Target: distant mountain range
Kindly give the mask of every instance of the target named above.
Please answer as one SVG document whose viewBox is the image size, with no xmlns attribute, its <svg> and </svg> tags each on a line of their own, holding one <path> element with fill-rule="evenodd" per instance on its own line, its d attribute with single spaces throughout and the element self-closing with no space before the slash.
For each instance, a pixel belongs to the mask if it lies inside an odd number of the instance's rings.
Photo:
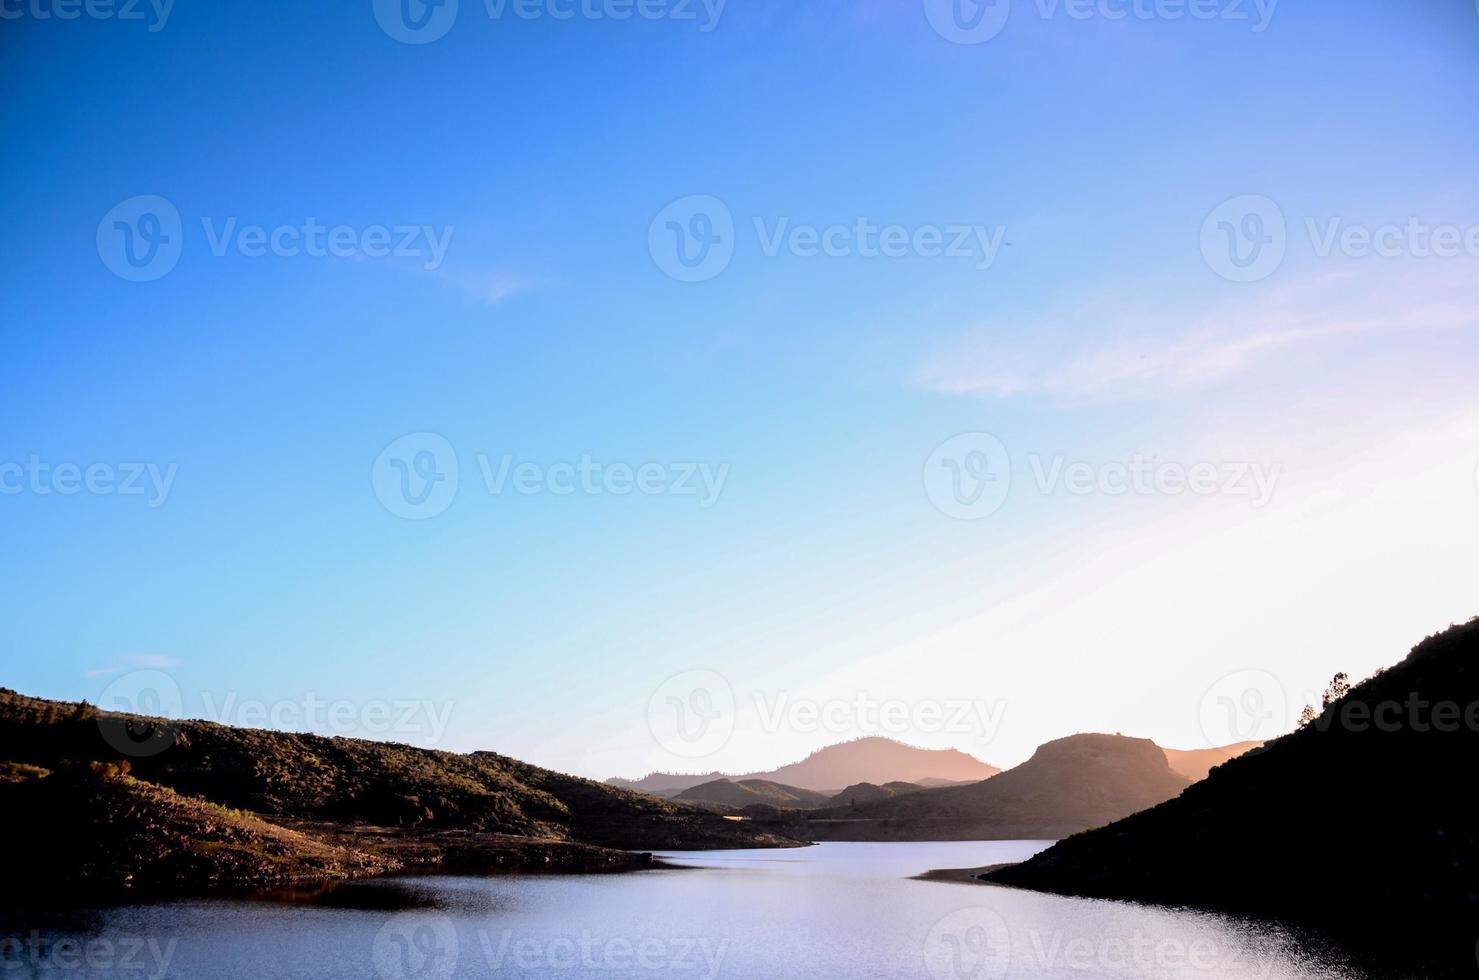
<svg viewBox="0 0 1479 980">
<path fill-rule="evenodd" d="M 1215 909 L 1314 926 L 1359 947 L 1375 947 L 1408 966 L 1430 962 L 1423 977 L 1456 971 L 1473 975 L 1479 904 L 1479 829 L 1472 778 L 1479 755 L 1479 617 L 1421 642 L 1405 659 L 1333 700 L 1316 719 L 1293 733 L 1222 765 L 1179 797 L 1100 829 L 1061 841 L 1031 860 L 987 875 L 994 882 L 1059 893 Z"/>
<path fill-rule="evenodd" d="M 1190 785 L 1190 780 L 1172 770 L 1164 752 L 1152 741 L 1115 735 L 1079 734 L 1043 744 L 1027 762 L 987 780 L 962 786 L 928 789 L 800 813 L 801 827 L 790 824 L 788 832 L 814 840 L 909 840 L 1056 839 L 1113 821 L 1171 798 Z"/>
<path fill-rule="evenodd" d="M 662 795 L 674 795 L 702 784 L 722 779 L 733 781 L 762 780 L 825 794 L 830 796 L 853 784 L 868 783 L 879 785 L 891 782 L 927 784 L 976 782 L 996 775 L 1000 769 L 956 749 L 922 749 L 885 737 L 866 737 L 820 749 L 799 762 L 768 771 L 736 775 L 714 772 L 706 774 L 653 773 L 638 780 L 609 779 L 610 785 Z"/>
</svg>

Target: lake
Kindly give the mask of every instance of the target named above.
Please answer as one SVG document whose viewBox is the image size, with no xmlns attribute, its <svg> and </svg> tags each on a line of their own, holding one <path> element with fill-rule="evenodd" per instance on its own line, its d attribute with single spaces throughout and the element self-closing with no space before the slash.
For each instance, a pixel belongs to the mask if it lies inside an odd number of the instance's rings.
<svg viewBox="0 0 1479 980">
<path fill-rule="evenodd" d="M 976 884 L 911 880 L 910 876 L 935 868 L 975 867 L 1024 859 L 1047 845 L 1042 842 L 828 843 L 801 849 L 664 854 L 691 869 L 574 876 L 421 877 L 381 879 L 291 902 L 211 899 L 128 906 L 104 910 L 86 928 L 28 933 L 5 941 L 0 967 L 8 977 L 216 980 L 442 980 L 515 976 L 550 978 L 690 978 L 694 980 L 863 980 L 870 977 L 939 980 L 1124 977 L 1358 980 L 1362 975 L 1291 934 L 1215 915 L 1057 897 Z"/>
</svg>

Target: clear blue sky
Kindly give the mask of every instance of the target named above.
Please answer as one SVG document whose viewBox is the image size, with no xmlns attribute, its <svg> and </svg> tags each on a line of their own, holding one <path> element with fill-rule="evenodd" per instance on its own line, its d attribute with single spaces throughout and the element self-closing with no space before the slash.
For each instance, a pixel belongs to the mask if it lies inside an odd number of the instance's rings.
<svg viewBox="0 0 1479 980">
<path fill-rule="evenodd" d="M 1043 17 L 1033 0 L 1017 0 L 999 37 L 955 45 L 933 30 L 922 2 L 731 2 L 716 23 L 490 18 L 478 0 L 464 0 L 445 38 L 413 46 L 386 36 L 368 4 L 177 3 L 164 24 L 22 16 L 0 22 L 6 287 L 0 323 L 0 462 L 178 464 L 167 498 L 25 490 L 0 496 L 1 684 L 45 696 L 95 699 L 121 671 L 162 666 L 194 707 L 202 698 L 426 698 L 456 709 L 440 745 L 494 749 L 593 776 L 668 766 L 643 723 L 649 697 L 670 674 L 695 667 L 720 671 L 737 690 L 982 698 L 1007 702 L 1007 720 L 988 744 L 923 730 L 901 736 L 1015 763 L 1046 738 L 1094 727 L 1193 745 L 1207 685 L 1241 667 L 1272 670 L 1298 699 L 1335 669 L 1368 672 L 1451 619 L 1476 613 L 1476 257 L 1320 255 L 1304 223 L 1479 225 L 1479 18 L 1471 1 L 1280 3 L 1263 32 L 1237 20 Z M 1039 492 L 1030 473 L 1033 454 L 1101 465 L 1140 453 L 1181 461 L 1280 463 L 1274 502 Z M 476 454 L 528 462 L 727 463 L 722 496 L 485 493 Z M 1005 228 L 994 264 L 953 257 L 767 256 L 754 223 Z M 213 254 L 203 223 L 298 227 L 311 217 L 328 226 L 428 226 L 452 235 L 437 269 L 420 258 Z M 1014 466 L 1010 497 L 989 519 L 956 521 L 931 505 L 920 475 L 938 444 L 973 430 L 999 437 Z M 378 454 L 400 435 L 435 432 L 456 448 L 462 483 L 444 514 L 408 521 L 382 507 L 370 480 Z M 1213 208 L 1245 193 L 1276 201 L 1288 223 L 1287 256 L 1275 272 L 1248 284 L 1221 277 L 1198 240 Z M 648 250 L 653 217 L 687 194 L 720 198 L 735 220 L 734 260 L 708 282 L 676 282 Z M 99 255 L 99 222 L 135 195 L 163 196 L 181 215 L 179 265 L 152 283 L 117 277 Z M 692 768 L 773 766 L 832 739 L 811 731 L 742 732 Z"/>
</svg>

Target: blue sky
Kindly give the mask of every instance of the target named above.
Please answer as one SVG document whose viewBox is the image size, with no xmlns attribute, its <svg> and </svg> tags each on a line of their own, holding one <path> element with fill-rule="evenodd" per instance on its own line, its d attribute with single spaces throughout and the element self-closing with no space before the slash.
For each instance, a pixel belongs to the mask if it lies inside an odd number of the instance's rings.
<svg viewBox="0 0 1479 980">
<path fill-rule="evenodd" d="M 717 21 L 519 18 L 464 0 L 444 38 L 405 45 L 381 30 L 371 5 L 174 4 L 163 24 L 38 16 L 40 0 L 0 24 L 7 222 L 0 462 L 177 468 L 165 496 L 21 490 L 0 496 L 7 618 L 1 684 L 45 696 L 96 699 L 130 671 L 162 671 L 194 715 L 203 702 L 407 699 L 451 707 L 446 730 L 395 731 L 408 742 L 498 750 L 585 775 L 775 765 L 872 727 L 765 723 L 759 702 L 895 697 L 908 705 L 962 698 L 1004 708 L 988 733 L 905 725 L 888 733 L 1010 764 L 1071 730 L 1119 730 L 1189 747 L 1207 734 L 1199 713 L 1221 678 L 1246 669 L 1277 678 L 1294 709 L 1337 668 L 1364 674 L 1475 607 L 1479 440 L 1475 252 L 1433 257 L 1405 230 L 1387 256 L 1322 246 L 1312 228 L 1478 227 L 1479 16 L 1469 2 L 1278 4 L 1261 32 L 1221 2 L 1213 19 L 1105 15 L 1117 2 L 1079 17 L 1016 0 L 1000 34 L 979 44 L 953 44 L 930 26 L 931 3 L 728 3 Z M 1278 467 L 1277 492 L 1257 507 L 1238 494 L 1064 492 L 1035 479 L 1054 458 L 1103 470 L 1138 454 L 1179 465 Z M 720 494 L 488 492 L 478 457 L 497 463 L 654 465 L 669 483 L 689 464 L 725 474 Z M 765 253 L 778 224 L 1001 230 L 994 262 L 964 256 Z M 734 735 L 704 757 L 675 758 L 646 719 L 667 678 L 692 670 L 717 672 L 735 695 Z M 648 245 L 655 217 L 692 194 L 719 199 L 733 220 L 732 260 L 711 280 L 676 282 Z M 445 438 L 460 466 L 455 500 L 425 520 L 383 506 L 371 477 L 388 445 L 417 432 Z M 115 276 L 98 244 L 116 206 L 140 195 L 162 196 L 179 214 L 179 263 L 151 283 Z M 1012 471 L 998 510 L 963 521 L 937 507 L 937 447 L 973 431 L 998 438 Z M 1282 262 L 1255 282 L 1233 282 L 1201 232 L 1225 200 L 1272 201 L 1288 229 Z M 310 218 L 356 236 L 349 257 L 212 251 L 223 227 L 301 228 Z M 446 254 L 368 255 L 366 229 L 407 227 L 446 237 Z"/>
</svg>

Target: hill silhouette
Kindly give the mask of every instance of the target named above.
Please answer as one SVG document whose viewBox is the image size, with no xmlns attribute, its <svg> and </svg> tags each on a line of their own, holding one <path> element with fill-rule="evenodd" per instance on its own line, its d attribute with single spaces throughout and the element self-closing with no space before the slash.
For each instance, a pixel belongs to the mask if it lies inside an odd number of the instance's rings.
<svg viewBox="0 0 1479 980">
<path fill-rule="evenodd" d="M 881 786 L 870 783 L 861 783 L 855 784 L 834 795 L 830 801 L 833 805 L 844 805 L 851 806 L 862 803 L 868 803 L 891 798 L 900 794 L 920 791 L 926 787 L 920 784 L 901 782 L 891 782 Z"/>
<path fill-rule="evenodd" d="M 813 791 L 760 779 L 747 779 L 735 781 L 719 779 L 690 788 L 672 798 L 678 800 L 719 804 L 729 807 L 743 807 L 755 804 L 766 804 L 783 808 L 811 807 L 821 805 L 831 801 L 827 795 Z"/>
<path fill-rule="evenodd" d="M 818 810 L 806 814 L 806 834 L 813 840 L 901 840 L 1056 839 L 1109 822 L 1176 796 L 1190 781 L 1172 771 L 1162 750 L 1151 741 L 1115 735 L 1078 734 L 1043 744 L 1025 763 L 983 782 L 894 795 L 874 802 Z"/>
<path fill-rule="evenodd" d="M 25 827 L 7 871 L 26 865 L 23 880 L 88 883 L 100 889 L 152 885 L 175 887 L 348 876 L 413 865 L 465 868 L 593 867 L 641 863 L 625 851 L 787 845 L 800 842 L 687 805 L 547 770 L 490 752 L 459 754 L 388 743 L 232 727 L 204 721 L 172 721 L 98 710 L 90 705 L 48 701 L 0 689 L 0 807 Z"/>
<path fill-rule="evenodd" d="M 1311 724 L 1221 766 L 1178 798 L 1110 825 L 1062 841 L 1028 862 L 988 874 L 990 881 L 1065 894 L 1190 906 L 1272 918 L 1316 927 L 1359 947 L 1376 947 L 1406 964 L 1428 962 L 1473 973 L 1479 917 L 1479 831 L 1472 776 L 1479 753 L 1479 624 L 1479 618 L 1422 641 L 1404 660 L 1331 701 Z"/>
<path fill-rule="evenodd" d="M 1188 750 L 1164 749 L 1168 762 L 1172 769 L 1194 783 L 1206 778 L 1211 769 L 1256 748 L 1260 747 L 1263 743 L 1255 741 L 1246 741 L 1215 748 Z"/>
<path fill-rule="evenodd" d="M 757 779 L 834 795 L 845 787 L 860 783 L 884 784 L 891 782 L 921 783 L 926 780 L 941 780 L 953 783 L 976 782 L 996 775 L 1000 769 L 956 749 L 924 749 L 876 735 L 824 747 L 798 762 L 767 771 L 736 775 L 717 772 L 702 774 L 653 773 L 638 780 L 611 779 L 607 784 L 664 795 L 671 795 L 704 783 L 724 778 L 734 781 Z"/>
</svg>

